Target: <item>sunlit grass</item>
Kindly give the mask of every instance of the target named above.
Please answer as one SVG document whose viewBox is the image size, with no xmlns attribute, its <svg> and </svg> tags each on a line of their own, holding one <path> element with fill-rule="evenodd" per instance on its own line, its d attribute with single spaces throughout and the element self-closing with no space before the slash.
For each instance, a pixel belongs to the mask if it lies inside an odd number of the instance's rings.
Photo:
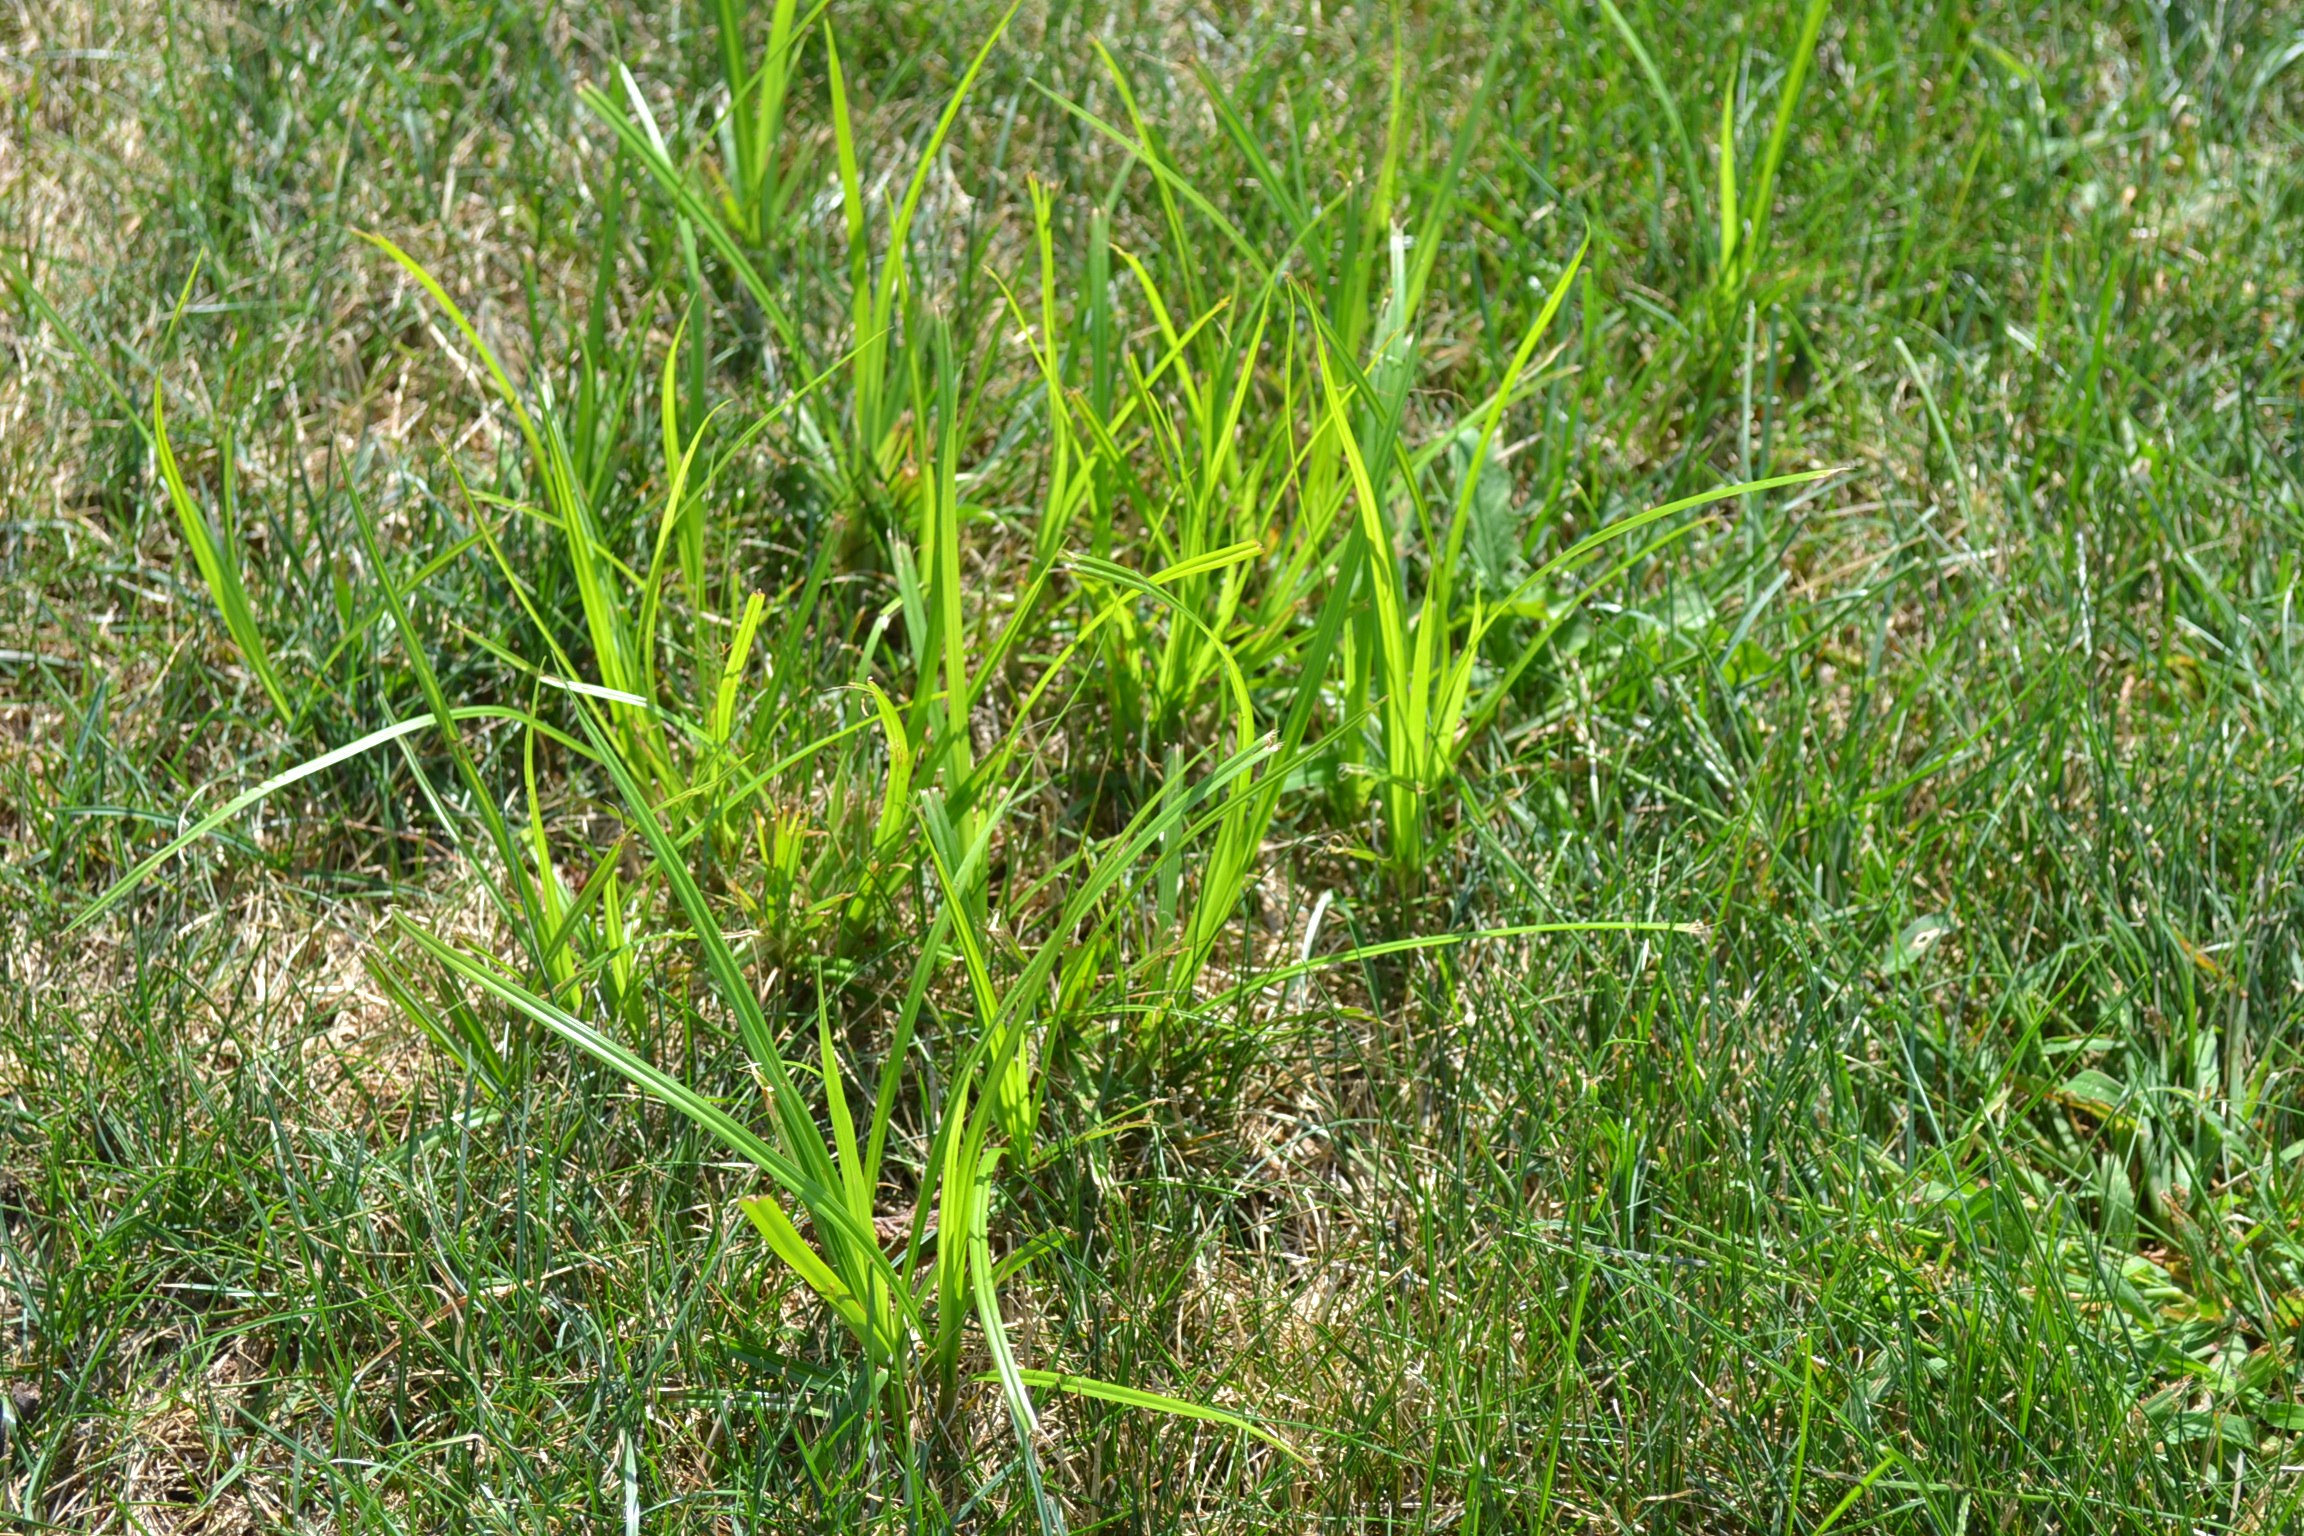
<svg viewBox="0 0 2304 1536">
<path fill-rule="evenodd" d="M 1 221 L 15 372 L 0 382 L 0 646 L 5 1285 L 15 1310 L 0 1503 L 46 1528 L 487 1529 L 2287 1530 L 2299 1511 L 2297 905 L 2297 78 L 2282 17 L 1596 7 L 1223 17 L 717 2 L 697 13 L 619 6 L 574 31 L 518 6 L 140 18 L 93 9 L 9 23 L 29 191 Z M 48 188 L 134 210 L 133 261 Z"/>
</svg>

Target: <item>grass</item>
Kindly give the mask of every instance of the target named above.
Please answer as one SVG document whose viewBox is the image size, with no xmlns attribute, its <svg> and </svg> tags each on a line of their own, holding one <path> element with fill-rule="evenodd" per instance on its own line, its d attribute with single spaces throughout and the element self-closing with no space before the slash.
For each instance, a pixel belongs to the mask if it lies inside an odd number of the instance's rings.
<svg viewBox="0 0 2304 1536">
<path fill-rule="evenodd" d="M 0 1504 L 27 1530 L 309 1530 L 2289 1531 L 2304 1515 L 2299 709 L 2304 53 L 2280 8 L 1513 5 L 1268 11 L 621 3 L 581 16 L 512 0 L 238 9 L 78 3 L 18 10 L 0 29 L 0 341 L 0 1122 Z"/>
</svg>

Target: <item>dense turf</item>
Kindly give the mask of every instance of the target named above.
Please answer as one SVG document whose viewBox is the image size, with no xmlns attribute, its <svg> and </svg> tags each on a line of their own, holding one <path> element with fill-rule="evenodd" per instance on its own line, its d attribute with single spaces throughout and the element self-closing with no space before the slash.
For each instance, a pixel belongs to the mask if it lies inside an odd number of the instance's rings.
<svg viewBox="0 0 2304 1536">
<path fill-rule="evenodd" d="M 28 1530 L 290 1530 L 2289 1531 L 2304 1517 L 2304 1054 L 2304 634 L 2304 35 L 2281 7 L 1552 4 L 1268 9 L 755 5 L 150 7 L 78 0 L 0 21 L 0 1081 L 5 1510 Z"/>
</svg>

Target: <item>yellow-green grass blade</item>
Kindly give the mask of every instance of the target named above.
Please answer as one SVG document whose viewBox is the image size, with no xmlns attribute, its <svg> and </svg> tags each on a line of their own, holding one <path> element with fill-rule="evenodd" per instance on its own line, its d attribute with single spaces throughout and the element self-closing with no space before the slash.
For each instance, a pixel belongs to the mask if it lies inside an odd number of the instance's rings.
<svg viewBox="0 0 2304 1536">
<path fill-rule="evenodd" d="M 1614 0 L 1599 0 L 1600 7 L 1627 47 L 1663 113 L 1681 158 L 1691 195 L 1701 199 L 1703 184 L 1692 143 L 1682 121 L 1675 98 L 1650 54 Z"/>
<path fill-rule="evenodd" d="M 424 713 L 379 729 L 279 773 L 238 794 L 140 862 L 85 907 L 63 930 L 68 933 L 86 926 L 125 899 L 177 853 L 204 838 L 237 815 L 274 794 L 373 749 L 430 728 L 437 722 L 434 714 Z M 472 706 L 451 710 L 453 720 L 501 719 L 525 725 L 536 723 L 526 712 L 502 706 Z M 555 731 L 554 737 L 588 756 L 590 751 Z"/>
<path fill-rule="evenodd" d="M 1817 481 L 1845 472 L 1839 467 L 1829 467 L 1720 486 L 1666 503 L 1609 523 L 1564 549 L 1526 576 L 1490 615 L 1480 634 L 1509 614 L 1513 606 L 1546 579 L 1581 562 L 1588 555 L 1630 533 L 1676 514 L 1749 494 Z"/>
<path fill-rule="evenodd" d="M 610 128 L 628 152 L 634 155 L 677 209 L 711 244 L 787 346 L 797 350 L 798 333 L 774 289 L 761 274 L 718 210 L 696 191 L 687 176 L 674 166 L 649 125 L 637 122 L 598 86 L 588 83 L 578 88 L 578 96 Z"/>
<path fill-rule="evenodd" d="M 229 634 L 283 724 L 294 725 L 295 713 L 275 670 L 240 575 L 237 542 L 227 527 L 219 538 L 191 496 L 179 468 L 165 425 L 163 388 L 155 382 L 151 418 L 151 443 L 169 498 L 204 581 L 220 611 Z"/>
<path fill-rule="evenodd" d="M 968 1252 L 974 1302 L 986 1346 L 995 1366 L 991 1375 L 1000 1383 L 1016 1436 L 1020 1461 L 1043 1536 L 1063 1536 L 1065 1525 L 1060 1511 L 1044 1487 L 1035 1444 L 1040 1426 L 1028 1386 L 1014 1358 L 999 1305 L 995 1271 L 989 1249 L 988 1216 L 992 1178 L 1000 1159 L 999 1151 L 987 1150 L 977 1164 L 971 1195 Z"/>
<path fill-rule="evenodd" d="M 772 1197 L 748 1196 L 737 1203 L 776 1256 L 825 1301 L 876 1358 L 880 1358 L 879 1346 L 862 1301 L 806 1242 L 780 1204 Z"/>
<path fill-rule="evenodd" d="M 518 1013 L 548 1029 L 697 1124 L 729 1150 L 748 1161 L 802 1203 L 824 1238 L 840 1237 L 839 1250 L 852 1259 L 861 1257 L 877 1281 L 896 1288 L 897 1275 L 881 1253 L 869 1222 L 855 1219 L 838 1184 L 774 1148 L 719 1104 L 555 1003 L 533 992 L 483 959 L 452 946 L 403 915 L 397 924 L 404 935 L 444 968 Z"/>
<path fill-rule="evenodd" d="M 1079 1396 L 1145 1411 L 1215 1424 L 1241 1431 L 1271 1445 L 1305 1467 L 1310 1465 L 1307 1458 L 1278 1434 L 1241 1413 L 1156 1392 L 1066 1372 L 1017 1368 L 1016 1375 L 1024 1386 Z M 992 1381 L 995 1375 L 988 1373 L 981 1380 Z"/>
<path fill-rule="evenodd" d="M 1830 0 L 1808 0 L 1787 76 L 1780 90 L 1775 117 L 1749 200 L 1751 229 L 1744 248 L 1747 271 L 1763 252 L 1771 214 L 1774 184 L 1788 145 L 1792 120 L 1814 59 L 1823 26 L 1830 9 Z"/>
<path fill-rule="evenodd" d="M 1710 932 L 1705 923 L 1627 920 L 1595 920 L 1512 925 L 1478 930 L 1405 938 L 1364 945 L 1261 972 L 1254 977 L 1210 998 L 1205 1006 L 1212 1009 L 1224 1007 L 1301 976 L 1386 955 L 1451 947 L 1468 943 L 1573 933 L 1678 934 L 1702 936 Z"/>
<path fill-rule="evenodd" d="M 1737 194 L 1735 147 L 1735 72 L 1732 68 L 1729 87 L 1723 92 L 1717 134 L 1717 197 L 1718 226 L 1717 281 L 1725 288 L 1735 271 L 1740 227 Z"/>
</svg>

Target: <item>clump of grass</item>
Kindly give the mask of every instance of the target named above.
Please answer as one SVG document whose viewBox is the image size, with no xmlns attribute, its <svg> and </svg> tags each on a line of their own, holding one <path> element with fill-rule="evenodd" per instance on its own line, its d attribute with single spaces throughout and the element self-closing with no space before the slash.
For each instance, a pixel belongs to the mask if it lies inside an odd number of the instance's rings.
<svg viewBox="0 0 2304 1536">
<path fill-rule="evenodd" d="M 21 49 L 31 164 L 79 176 L 101 101 L 144 113 L 149 174 L 116 179 L 166 253 L 168 285 L 41 237 L 8 252 L 18 372 L 0 378 L 1 646 L 8 1161 L 0 1265 L 20 1317 L 0 1419 L 19 1519 L 322 1525 L 1137 1528 L 2286 1530 L 2297 1514 L 2294 884 L 2294 354 L 2276 298 L 2297 286 L 2291 54 L 2275 16 L 2033 19 L 1841 7 L 1456 11 L 1165 32 L 1134 17 L 899 8 L 888 28 L 780 0 L 684 24 L 639 5 L 572 41 L 518 7 L 138 22 L 156 66 L 82 28 Z M 452 85 L 498 54 L 511 87 L 484 103 Z"/>
</svg>

